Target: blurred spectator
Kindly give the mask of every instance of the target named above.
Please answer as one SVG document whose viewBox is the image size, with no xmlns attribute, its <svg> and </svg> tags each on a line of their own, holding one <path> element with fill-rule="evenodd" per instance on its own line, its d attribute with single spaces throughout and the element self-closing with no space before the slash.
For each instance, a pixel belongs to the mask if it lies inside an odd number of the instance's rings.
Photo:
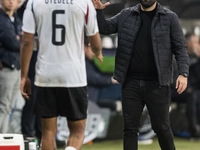
<svg viewBox="0 0 200 150">
<path fill-rule="evenodd" d="M 0 133 L 6 133 L 8 129 L 9 118 L 12 110 L 14 106 L 16 100 L 19 93 L 20 75 L 20 67 L 19 63 L 20 49 L 21 24 L 21 23 L 20 19 L 16 16 L 15 12 L 18 7 L 18 0 L 2 0 L 1 2 L 2 6 L 0 10 L 0 64 L 0 115 Z"/>
<path fill-rule="evenodd" d="M 187 33 L 185 36 L 185 37 L 187 44 L 188 52 L 190 60 L 190 65 L 191 65 L 197 62 L 197 58 L 196 53 L 198 52 L 199 46 L 199 37 L 193 33 Z"/>
<path fill-rule="evenodd" d="M 196 71 L 200 68 L 199 64 L 200 65 L 199 61 L 200 57 L 198 59 L 197 55 L 200 53 L 199 38 L 198 36 L 192 33 L 187 33 L 185 37 L 186 39 L 189 57 L 190 59 L 190 68 L 189 72 L 188 85 L 186 90 L 180 95 L 176 92 L 175 86 L 175 82 L 172 86 L 172 101 L 180 103 L 186 103 L 187 108 L 186 109 L 188 123 L 189 127 L 189 132 L 190 130 L 191 137 L 200 137 L 200 127 L 199 127 L 197 119 L 200 114 L 199 112 L 200 110 L 200 100 L 198 97 L 200 93 L 200 84 L 198 85 L 200 77 L 200 72 Z M 173 62 L 174 72 L 174 78 L 177 78 L 178 74 L 178 69 L 175 61 Z"/>
<path fill-rule="evenodd" d="M 29 0 L 18 0 L 18 4 L 19 2 L 17 12 L 18 17 L 22 20 L 23 18 L 23 14 L 26 7 L 27 1 Z"/>
<path fill-rule="evenodd" d="M 39 116 L 33 113 L 33 111 L 35 103 L 35 86 L 34 84 L 31 84 L 31 91 L 32 91 L 30 96 L 30 100 L 26 100 L 22 112 L 22 134 L 26 137 L 35 137 L 35 135 L 38 139 L 40 144 L 42 133 L 42 131 L 41 120 Z M 35 67 L 37 56 L 39 46 L 38 43 L 38 39 L 36 35 L 35 37 L 34 44 L 34 48 L 33 53 L 30 64 L 28 76 L 31 82 L 32 83 L 34 83 L 35 73 Z"/>
<path fill-rule="evenodd" d="M 110 105 L 117 100 L 121 100 L 121 85 L 110 75 L 103 73 L 95 64 L 93 58 L 94 58 L 94 54 L 91 50 L 91 48 L 88 42 L 87 38 L 86 38 L 84 46 L 86 59 L 86 64 L 87 78 L 88 86 L 87 84 L 88 99 L 97 103 L 102 103 L 99 101 L 103 101 L 109 105 Z"/>
<path fill-rule="evenodd" d="M 193 33 L 187 33 L 185 36 L 186 41 L 187 45 L 188 53 L 189 54 L 190 66 L 196 63 L 198 59 L 196 54 L 194 53 L 197 53 L 199 48 L 199 37 Z M 172 101 L 179 102 L 183 103 L 188 101 L 188 99 L 190 99 L 192 95 L 191 94 L 190 82 L 188 80 L 188 84 L 187 88 L 181 95 L 176 92 L 175 86 L 175 82 L 173 83 L 171 87 L 172 87 Z M 178 68 L 174 57 L 173 61 L 173 65 L 174 71 L 173 76 L 174 80 L 172 81 L 176 81 L 175 79 L 177 78 L 179 74 L 178 73 Z"/>
<path fill-rule="evenodd" d="M 187 101 L 187 115 L 189 128 L 191 135 L 192 138 L 200 138 L 200 56 L 198 56 L 198 62 L 190 66 L 189 86 L 189 89 L 192 94 L 190 95 L 192 95 Z M 200 49 L 199 48 L 195 50 L 195 53 L 198 54 L 200 53 Z"/>
<path fill-rule="evenodd" d="M 17 3 L 15 11 L 18 11 L 16 10 L 20 9 L 21 5 L 23 4 L 24 0 L 17 0 Z"/>
</svg>

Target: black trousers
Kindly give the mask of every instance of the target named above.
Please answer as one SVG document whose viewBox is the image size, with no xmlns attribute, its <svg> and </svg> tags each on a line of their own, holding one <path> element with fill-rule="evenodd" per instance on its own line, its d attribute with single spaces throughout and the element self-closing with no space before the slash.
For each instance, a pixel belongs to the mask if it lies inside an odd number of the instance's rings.
<svg viewBox="0 0 200 150">
<path fill-rule="evenodd" d="M 188 100 L 187 98 L 187 114 L 189 129 L 191 133 L 191 137 L 198 137 L 200 136 L 199 123 L 200 123 L 198 119 L 200 118 L 198 118 L 200 115 L 200 90 L 195 90 L 192 95 Z"/>
<path fill-rule="evenodd" d="M 169 118 L 169 108 L 171 96 L 171 90 L 170 86 L 159 86 L 158 82 L 153 81 L 149 81 L 130 79 L 126 79 L 125 83 L 122 86 L 122 103 L 124 123 L 124 140 L 123 138 L 124 146 L 124 150 L 137 150 L 138 148 L 137 140 L 139 124 L 142 112 L 145 105 L 146 105 L 151 119 L 152 128 L 157 135 L 160 146 L 162 150 L 175 150 L 174 142 L 173 138 L 173 134 L 170 127 Z"/>
</svg>

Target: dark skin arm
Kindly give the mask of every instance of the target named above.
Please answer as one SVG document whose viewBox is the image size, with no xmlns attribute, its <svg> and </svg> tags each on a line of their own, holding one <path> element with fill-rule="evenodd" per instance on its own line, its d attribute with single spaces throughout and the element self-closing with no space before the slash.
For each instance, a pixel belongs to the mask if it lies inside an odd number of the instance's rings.
<svg viewBox="0 0 200 150">
<path fill-rule="evenodd" d="M 26 100 L 28 100 L 30 99 L 29 96 L 31 93 L 31 83 L 28 77 L 28 73 L 29 67 L 30 62 L 33 51 L 33 46 L 34 34 L 26 33 L 26 31 L 23 35 L 21 44 L 20 55 L 21 74 L 21 80 L 20 89 L 22 97 Z"/>
<path fill-rule="evenodd" d="M 96 34 L 92 36 L 88 36 L 88 37 L 92 51 L 95 55 L 96 57 L 100 62 L 101 64 L 103 62 L 102 49 L 101 39 L 99 33 L 96 33 Z"/>
</svg>

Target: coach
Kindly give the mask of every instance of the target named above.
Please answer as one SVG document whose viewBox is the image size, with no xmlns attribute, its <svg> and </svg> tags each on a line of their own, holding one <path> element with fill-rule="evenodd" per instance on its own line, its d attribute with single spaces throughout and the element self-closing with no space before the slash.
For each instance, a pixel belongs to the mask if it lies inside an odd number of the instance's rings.
<svg viewBox="0 0 200 150">
<path fill-rule="evenodd" d="M 114 76 L 115 79 L 122 84 L 122 100 L 124 124 L 124 150 L 137 150 L 137 142 L 138 128 L 142 111 L 146 104 L 150 115 L 152 126 L 158 137 L 159 143 L 162 150 L 175 150 L 172 131 L 171 132 L 169 121 L 169 108 L 171 96 L 170 85 L 172 82 L 172 54 L 174 54 L 176 59 L 180 75 L 178 77 L 176 83 L 177 92 L 180 94 L 184 91 L 187 85 L 187 80 L 189 65 L 189 60 L 184 37 L 177 15 L 169 9 L 164 8 L 155 0 L 140 0 L 139 4 L 133 7 L 125 9 L 115 16 L 106 20 L 105 19 L 101 10 L 110 4 L 109 3 L 103 4 L 98 0 L 93 0 L 94 5 L 97 10 L 97 16 L 99 28 L 101 34 L 109 34 L 118 33 L 118 46 L 116 54 L 116 58 Z"/>
</svg>

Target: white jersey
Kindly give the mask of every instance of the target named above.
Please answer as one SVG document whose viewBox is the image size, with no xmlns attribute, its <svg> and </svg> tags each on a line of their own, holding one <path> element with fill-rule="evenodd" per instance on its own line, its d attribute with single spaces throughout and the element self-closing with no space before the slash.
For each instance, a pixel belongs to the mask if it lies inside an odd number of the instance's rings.
<svg viewBox="0 0 200 150">
<path fill-rule="evenodd" d="M 35 34 L 36 30 L 39 38 L 39 50 L 36 65 L 35 85 L 45 87 L 78 87 L 87 85 L 86 78 L 85 58 L 84 49 L 84 27 L 87 36 L 95 35 L 98 31 L 97 21 L 96 16 L 96 12 L 91 0 L 29 0 L 26 9 L 24 13 L 23 22 L 23 26 L 22 28 L 24 32 Z"/>
</svg>

